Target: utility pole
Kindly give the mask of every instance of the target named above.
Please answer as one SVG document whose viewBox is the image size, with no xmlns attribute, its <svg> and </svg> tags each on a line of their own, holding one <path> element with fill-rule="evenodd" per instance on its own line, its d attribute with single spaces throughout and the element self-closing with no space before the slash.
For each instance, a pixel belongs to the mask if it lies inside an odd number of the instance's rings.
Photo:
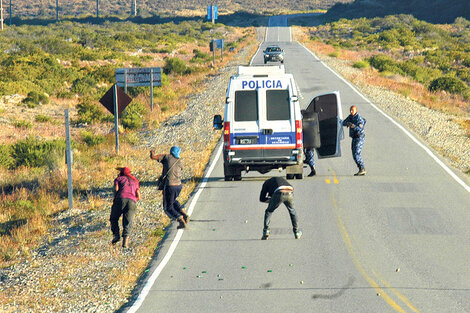
<svg viewBox="0 0 470 313">
<path fill-rule="evenodd" d="M 96 0 L 96 16 L 98 20 L 99 17 L 99 0 Z"/>
<path fill-rule="evenodd" d="M 9 7 L 9 24 L 11 27 L 12 23 L 12 0 L 10 0 Z"/>
<path fill-rule="evenodd" d="M 2 32 L 4 28 L 3 23 L 4 19 L 3 18 L 3 0 L 0 0 L 0 20 L 1 28 Z"/>
<path fill-rule="evenodd" d="M 59 0 L 56 0 L 56 22 L 60 21 L 59 20 Z"/>
<path fill-rule="evenodd" d="M 131 14 L 132 16 L 136 16 L 137 14 L 136 0 L 130 0 L 132 1 L 131 8 Z"/>
</svg>

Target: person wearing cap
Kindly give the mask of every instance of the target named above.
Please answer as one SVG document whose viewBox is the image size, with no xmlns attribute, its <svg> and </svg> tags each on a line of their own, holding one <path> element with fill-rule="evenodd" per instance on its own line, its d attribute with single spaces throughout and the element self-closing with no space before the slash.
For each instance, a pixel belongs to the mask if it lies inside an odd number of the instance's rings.
<svg viewBox="0 0 470 313">
<path fill-rule="evenodd" d="M 349 135 L 352 139 L 351 146 L 353 158 L 355 162 L 359 169 L 355 176 L 364 176 L 366 173 L 364 162 L 361 154 L 365 139 L 364 127 L 366 123 L 366 119 L 359 115 L 357 111 L 357 107 L 353 105 L 350 108 L 350 115 L 343 121 L 342 125 L 349 127 Z"/>
<path fill-rule="evenodd" d="M 123 239 L 122 246 L 127 248 L 129 243 L 128 238 L 133 224 L 133 220 L 136 210 L 136 202 L 140 200 L 141 194 L 139 187 L 139 180 L 131 174 L 131 170 L 127 167 L 115 168 L 120 171 L 118 176 L 114 181 L 114 198 L 110 216 L 111 230 L 113 234 L 112 244 L 115 244 L 120 241 L 120 237 L 119 220 L 122 214 L 122 224 L 123 228 L 122 237 Z"/>
<path fill-rule="evenodd" d="M 173 146 L 170 150 L 170 154 L 155 154 L 154 150 L 150 150 L 150 158 L 159 162 L 162 163 L 163 167 L 162 175 L 165 179 L 163 190 L 163 202 L 164 210 L 170 219 L 176 219 L 179 223 L 179 228 L 184 228 L 189 221 L 189 217 L 177 199 L 182 189 L 181 177 L 182 177 L 183 166 L 180 157 L 181 149 L 177 146 Z"/>
<path fill-rule="evenodd" d="M 298 228 L 296 212 L 294 208 L 294 198 L 293 193 L 294 189 L 283 177 L 272 177 L 264 182 L 260 195 L 260 202 L 269 202 L 268 206 L 265 212 L 263 234 L 261 239 L 266 240 L 269 238 L 270 234 L 269 226 L 272 213 L 278 208 L 282 202 L 288 210 L 292 224 L 295 238 L 299 240 L 303 233 Z"/>
</svg>

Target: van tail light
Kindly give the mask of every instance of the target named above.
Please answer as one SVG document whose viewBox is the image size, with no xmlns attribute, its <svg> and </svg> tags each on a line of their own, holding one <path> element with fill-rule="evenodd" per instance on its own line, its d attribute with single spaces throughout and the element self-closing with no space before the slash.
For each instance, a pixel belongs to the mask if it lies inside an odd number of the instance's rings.
<svg viewBox="0 0 470 313">
<path fill-rule="evenodd" d="M 226 150 L 230 149 L 230 122 L 224 122 L 224 149 Z"/>
<path fill-rule="evenodd" d="M 297 120 L 295 121 L 296 133 L 296 149 L 302 149 L 303 147 L 302 130 L 302 124 L 301 120 Z"/>
</svg>

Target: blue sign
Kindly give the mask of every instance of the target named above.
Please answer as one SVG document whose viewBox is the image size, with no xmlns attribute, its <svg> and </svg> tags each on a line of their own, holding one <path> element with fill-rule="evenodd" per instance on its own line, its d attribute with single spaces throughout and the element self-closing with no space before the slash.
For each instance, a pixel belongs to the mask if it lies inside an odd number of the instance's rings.
<svg viewBox="0 0 470 313">
<path fill-rule="evenodd" d="M 218 7 L 216 6 L 208 6 L 207 9 L 207 19 L 211 21 L 213 16 L 215 21 L 215 19 L 218 19 Z"/>
<path fill-rule="evenodd" d="M 223 49 L 224 47 L 224 39 L 217 39 L 219 40 L 215 40 L 216 44 L 218 49 Z"/>
</svg>

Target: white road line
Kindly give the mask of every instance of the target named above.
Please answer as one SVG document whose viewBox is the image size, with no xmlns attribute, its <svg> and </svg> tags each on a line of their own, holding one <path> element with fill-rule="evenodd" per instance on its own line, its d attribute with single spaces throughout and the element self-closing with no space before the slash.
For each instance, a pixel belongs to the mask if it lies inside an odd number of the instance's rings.
<svg viewBox="0 0 470 313">
<path fill-rule="evenodd" d="M 135 313 L 141 306 L 156 280 L 159 276 L 162 271 L 169 261 L 177 246 L 182 236 L 184 229 L 179 229 L 165 256 L 152 274 L 147 281 L 144 287 L 140 293 L 137 299 L 132 306 L 127 312 L 130 313 Z M 202 192 L 208 181 L 208 178 L 211 174 L 219 158 L 222 151 L 222 145 L 220 145 L 219 149 L 208 170 L 203 180 L 191 202 L 188 211 L 188 215 L 192 215 L 191 214 L 197 202 L 199 197 Z"/>
<path fill-rule="evenodd" d="M 470 192 L 470 187 L 461 179 L 446 165 L 427 147 L 423 144 L 401 125 L 374 104 L 368 99 L 360 92 L 348 81 L 331 68 L 325 63 L 321 60 L 311 51 L 301 43 L 297 41 L 300 45 L 304 48 L 322 64 L 345 83 L 353 90 L 362 98 L 380 113 L 392 122 L 396 126 L 401 130 L 420 147 L 439 165 L 457 182 L 468 192 Z"/>
</svg>

